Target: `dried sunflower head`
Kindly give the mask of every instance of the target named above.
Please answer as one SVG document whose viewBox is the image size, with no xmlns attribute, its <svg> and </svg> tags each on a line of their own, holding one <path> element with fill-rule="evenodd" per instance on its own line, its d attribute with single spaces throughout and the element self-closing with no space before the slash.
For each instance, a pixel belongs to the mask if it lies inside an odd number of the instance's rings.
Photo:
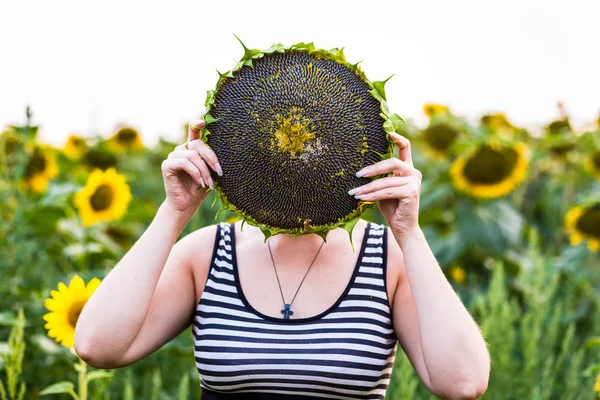
<svg viewBox="0 0 600 400">
<path fill-rule="evenodd" d="M 320 51 L 311 44 L 300 43 L 287 47 L 278 44 L 265 51 L 245 49 L 245 55 L 233 70 L 220 76 L 216 89 L 207 94 L 203 139 L 216 153 L 224 172 L 223 177 L 213 173 L 216 189 L 225 209 L 238 212 L 244 220 L 262 230 L 266 238 L 277 233 L 303 234 L 316 233 L 325 238 L 327 231 L 342 226 L 350 232 L 363 211 L 373 204 L 361 202 L 347 193 L 349 189 L 367 183 L 371 178 L 357 178 L 355 172 L 392 155 L 393 146 L 386 133 L 396 129 L 399 117 L 390 115 L 385 99 L 384 82 L 370 82 L 358 66 L 347 63 L 341 50 Z"/>
</svg>

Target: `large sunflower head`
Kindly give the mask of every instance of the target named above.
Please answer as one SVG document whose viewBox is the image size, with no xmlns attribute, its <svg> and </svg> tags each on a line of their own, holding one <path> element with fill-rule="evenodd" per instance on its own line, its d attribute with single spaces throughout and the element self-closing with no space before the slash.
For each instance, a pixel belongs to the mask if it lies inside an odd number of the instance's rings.
<svg viewBox="0 0 600 400">
<path fill-rule="evenodd" d="M 249 223 L 260 228 L 267 239 L 271 234 L 284 233 L 295 235 L 315 233 L 325 237 L 328 230 L 343 226 L 350 232 L 363 211 L 373 204 L 359 201 L 347 193 L 349 189 L 367 183 L 372 179 L 356 177 L 355 172 L 392 154 L 393 144 L 385 132 L 395 131 L 400 120 L 391 114 L 385 100 L 384 82 L 370 82 L 357 65 L 349 64 L 339 48 L 330 51 L 315 49 L 313 44 L 298 43 L 288 48 L 278 44 L 265 51 L 245 49 L 245 55 L 231 72 L 221 73 L 216 88 L 207 95 L 203 138 L 218 156 L 224 172 L 223 176 L 213 175 L 216 191 L 223 203 L 223 209 L 237 212 Z"/>
<path fill-rule="evenodd" d="M 102 221 L 109 221 L 121 219 L 125 214 L 132 196 L 124 175 L 120 174 L 112 167 L 105 171 L 100 170 L 96 170 L 90 174 L 84 188 L 76 194 L 74 202 L 79 211 L 84 226 L 89 226 Z"/>
<path fill-rule="evenodd" d="M 528 165 L 528 149 L 524 143 L 513 145 L 499 145 L 483 144 L 467 155 L 458 157 L 453 163 L 450 170 L 451 177 L 456 188 L 461 191 L 477 198 L 496 198 L 504 196 L 513 191 L 525 178 Z"/>
<path fill-rule="evenodd" d="M 596 252 L 600 251 L 600 202 L 596 202 L 585 206 L 579 205 L 572 208 L 565 216 L 565 227 L 566 231 L 570 236 L 570 243 L 575 246 L 586 240 L 589 250 Z"/>
<path fill-rule="evenodd" d="M 450 152 L 452 145 L 456 142 L 460 135 L 460 130 L 449 122 L 435 122 L 430 124 L 427 128 L 422 131 L 422 136 L 429 152 L 436 158 L 446 158 L 451 154 Z"/>
<path fill-rule="evenodd" d="M 45 300 L 45 306 L 50 312 L 44 315 L 43 318 L 47 322 L 45 327 L 48 331 L 48 336 L 55 339 L 59 343 L 70 348 L 74 348 L 74 342 L 75 330 L 78 319 L 85 305 L 101 282 L 99 278 L 94 278 L 88 282 L 87 286 L 82 278 L 76 275 L 70 282 L 68 288 L 63 282 L 59 282 L 58 286 L 58 290 L 51 290 L 51 296 Z"/>
<path fill-rule="evenodd" d="M 85 138 L 73 134 L 69 136 L 65 145 L 63 148 L 63 153 L 68 157 L 73 160 L 77 160 L 81 158 L 84 154 L 88 148 L 87 142 L 86 142 Z"/>
<path fill-rule="evenodd" d="M 108 168 L 115 167 L 118 161 L 118 160 L 115 154 L 105 146 L 96 146 L 86 150 L 83 155 L 82 162 L 87 166 L 93 169 L 107 170 Z"/>
<path fill-rule="evenodd" d="M 118 152 L 125 151 L 137 151 L 143 149 L 144 147 L 141 137 L 138 131 L 132 127 L 126 126 L 118 129 L 114 134 L 109 140 L 110 145 L 114 150 Z"/>
<path fill-rule="evenodd" d="M 25 169 L 25 174 L 24 178 L 28 186 L 33 192 L 42 193 L 46 191 L 49 181 L 57 176 L 59 172 L 58 166 L 54 152 L 50 149 L 46 147 L 35 147 L 28 159 Z"/>
<path fill-rule="evenodd" d="M 587 171 L 598 179 L 600 179 L 600 150 L 595 151 L 595 152 L 588 154 L 586 159 L 585 160 L 585 167 Z"/>
</svg>

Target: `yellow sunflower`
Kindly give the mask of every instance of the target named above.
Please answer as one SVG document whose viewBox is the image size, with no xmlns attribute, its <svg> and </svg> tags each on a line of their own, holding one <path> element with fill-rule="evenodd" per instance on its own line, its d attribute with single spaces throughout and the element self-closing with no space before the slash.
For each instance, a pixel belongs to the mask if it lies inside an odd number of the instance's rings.
<svg viewBox="0 0 600 400">
<path fill-rule="evenodd" d="M 451 166 L 450 173 L 455 187 L 459 190 L 478 198 L 496 198 L 504 196 L 511 192 L 525 179 L 529 162 L 529 150 L 525 144 L 521 143 L 511 146 L 506 146 L 487 144 L 481 146 L 470 155 L 458 157 Z"/>
<path fill-rule="evenodd" d="M 449 113 L 449 109 L 448 107 L 444 105 L 436 104 L 428 103 L 430 104 L 426 104 L 423 108 L 423 112 L 430 118 L 435 115 L 445 114 Z"/>
<path fill-rule="evenodd" d="M 84 226 L 89 226 L 102 221 L 118 220 L 124 216 L 131 200 L 131 194 L 129 185 L 127 185 L 125 176 L 118 173 L 114 168 L 110 168 L 106 171 L 98 170 L 93 171 L 88 178 L 85 186 L 81 191 L 76 194 L 74 202 L 79 211 Z"/>
<path fill-rule="evenodd" d="M 86 151 L 88 147 L 86 140 L 82 137 L 73 134 L 69 136 L 65 145 L 63 148 L 63 153 L 68 157 L 73 160 L 77 160 L 81 158 Z"/>
<path fill-rule="evenodd" d="M 588 158 L 585 161 L 585 167 L 587 171 L 598 179 L 600 179 L 600 151 L 596 151 L 596 152 L 590 154 Z"/>
<path fill-rule="evenodd" d="M 448 273 L 450 276 L 456 283 L 461 284 L 465 282 L 466 278 L 466 273 L 464 269 L 460 266 L 456 265 L 449 268 Z"/>
<path fill-rule="evenodd" d="M 596 381 L 593 390 L 597 392 L 600 392 L 600 374 L 598 374 L 596 378 Z M 598 397 L 600 397 L 600 393 L 598 393 Z"/>
<path fill-rule="evenodd" d="M 109 143 L 113 149 L 118 152 L 129 151 L 134 151 L 139 150 L 144 148 L 144 146 L 139 133 L 137 130 L 131 127 L 122 127 L 109 139 Z"/>
<path fill-rule="evenodd" d="M 118 162 L 117 156 L 110 150 L 105 146 L 96 146 L 91 148 L 90 148 L 83 154 L 82 163 L 87 166 L 93 169 L 97 168 L 103 170 L 116 166 Z"/>
<path fill-rule="evenodd" d="M 494 114 L 488 114 L 481 117 L 480 121 L 483 126 L 487 127 L 490 131 L 506 134 L 515 133 L 518 129 L 508 121 L 507 117 L 502 113 L 496 113 Z"/>
<path fill-rule="evenodd" d="M 460 130 L 448 123 L 444 122 L 437 122 L 429 125 L 422 133 L 424 141 L 427 145 L 427 149 L 434 159 L 445 159 L 449 155 L 449 151 L 451 147 L 456 141 L 460 134 Z"/>
<path fill-rule="evenodd" d="M 51 289 L 51 297 L 45 300 L 45 308 L 51 312 L 44 315 L 43 318 L 47 322 L 45 327 L 48 331 L 48 336 L 55 339 L 55 341 L 69 348 L 74 348 L 74 343 L 75 327 L 80 314 L 89 299 L 101 282 L 99 278 L 93 278 L 86 286 L 84 281 L 81 277 L 76 275 L 70 282 L 68 288 L 63 282 L 59 282 L 58 287 L 58 291 Z"/>
<path fill-rule="evenodd" d="M 36 193 L 42 193 L 46 191 L 49 181 L 57 176 L 59 172 L 59 170 L 54 153 L 49 148 L 43 147 L 35 147 L 27 162 L 25 169 L 25 174 L 24 178 L 29 188 Z"/>
<path fill-rule="evenodd" d="M 565 227 L 566 231 L 570 236 L 570 241 L 571 245 L 576 246 L 587 240 L 587 244 L 590 251 L 596 252 L 600 251 L 600 202 L 587 206 L 575 206 L 565 215 Z"/>
</svg>

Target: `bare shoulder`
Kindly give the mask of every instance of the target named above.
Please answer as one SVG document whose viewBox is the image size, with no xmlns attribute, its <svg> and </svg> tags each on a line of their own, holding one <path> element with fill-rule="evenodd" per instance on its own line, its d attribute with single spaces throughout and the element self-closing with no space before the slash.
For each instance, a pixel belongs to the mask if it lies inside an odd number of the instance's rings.
<svg viewBox="0 0 600 400">
<path fill-rule="evenodd" d="M 387 269 L 386 274 L 388 294 L 391 303 L 393 303 L 396 291 L 405 280 L 403 278 L 405 275 L 404 263 L 403 258 L 403 253 L 390 228 L 386 226 L 387 236 Z"/>
<path fill-rule="evenodd" d="M 173 248 L 173 252 L 177 252 L 178 258 L 191 268 L 194 281 L 196 300 L 197 305 L 207 279 L 214 250 L 216 243 L 216 237 L 218 224 L 214 224 L 203 227 L 192 232 L 181 239 L 177 243 Z"/>
</svg>

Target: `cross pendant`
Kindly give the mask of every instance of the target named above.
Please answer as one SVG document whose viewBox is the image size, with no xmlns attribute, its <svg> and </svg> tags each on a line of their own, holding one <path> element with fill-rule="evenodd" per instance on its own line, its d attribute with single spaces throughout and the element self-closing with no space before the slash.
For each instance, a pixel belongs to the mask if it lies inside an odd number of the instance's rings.
<svg viewBox="0 0 600 400">
<path fill-rule="evenodd" d="M 284 309 L 280 312 L 284 315 L 283 319 L 290 319 L 289 317 L 294 314 L 293 311 L 290 310 L 291 304 L 284 304 Z"/>
</svg>

